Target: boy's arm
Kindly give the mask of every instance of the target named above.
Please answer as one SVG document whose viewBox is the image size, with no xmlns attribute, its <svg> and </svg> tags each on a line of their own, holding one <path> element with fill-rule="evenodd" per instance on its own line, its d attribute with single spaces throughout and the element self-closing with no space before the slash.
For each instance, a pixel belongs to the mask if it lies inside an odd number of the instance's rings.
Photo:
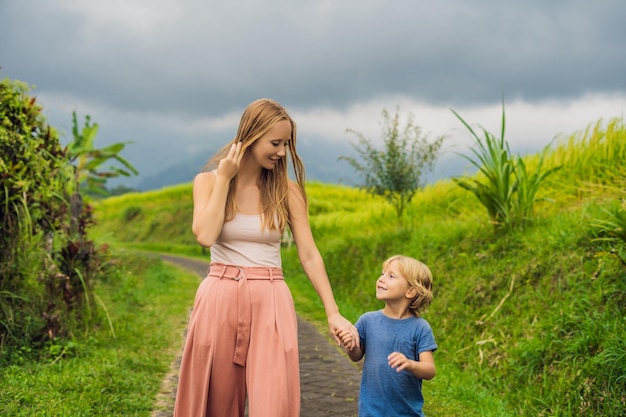
<svg viewBox="0 0 626 417">
<path fill-rule="evenodd" d="M 409 360 L 404 354 L 397 352 L 391 353 L 388 357 L 388 362 L 391 367 L 396 369 L 397 372 L 404 370 L 408 371 L 416 377 L 422 379 L 429 380 L 435 377 L 436 371 L 433 354 L 432 351 L 427 351 L 419 353 L 419 361 Z"/>
<path fill-rule="evenodd" d="M 354 347 L 352 350 L 346 349 L 347 354 L 353 362 L 357 362 L 362 359 L 363 355 L 364 357 L 364 352 L 361 346 L 357 347 Z"/>
</svg>

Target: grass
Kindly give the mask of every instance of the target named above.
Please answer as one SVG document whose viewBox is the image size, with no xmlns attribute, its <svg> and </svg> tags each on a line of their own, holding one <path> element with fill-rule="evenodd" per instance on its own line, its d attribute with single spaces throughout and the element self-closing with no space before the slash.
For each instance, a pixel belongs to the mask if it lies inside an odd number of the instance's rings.
<svg viewBox="0 0 626 417">
<path fill-rule="evenodd" d="M 605 127 L 597 125 L 555 143 L 557 148 L 544 156 L 547 166 L 564 166 L 546 178 L 538 192 L 533 217 L 520 229 L 495 234 L 486 211 L 474 195 L 447 180 L 430 185 L 415 196 L 399 227 L 393 208 L 380 199 L 348 187 L 314 183 L 308 184 L 312 229 L 326 265 L 342 314 L 354 322 L 364 311 L 381 308 L 374 296 L 374 284 L 384 258 L 397 253 L 414 256 L 428 264 L 434 272 L 434 301 L 424 316 L 432 325 L 439 348 L 435 355 L 438 377 L 423 384 L 428 416 L 622 416 L 626 414 L 626 264 L 626 244 L 614 224 L 620 225 L 626 178 L 621 157 L 626 143 L 622 121 L 612 121 Z M 178 282 L 185 275 L 164 264 L 125 259 L 133 273 L 116 282 L 101 283 L 98 290 L 113 317 L 117 339 L 113 339 L 105 326 L 89 338 L 78 338 L 72 346 L 58 346 L 48 362 L 20 364 L 1 370 L 0 413 L 11 415 L 34 405 L 43 414 L 56 407 L 67 415 L 80 415 L 83 409 L 93 414 L 122 411 L 127 415 L 141 415 L 151 408 L 160 378 L 174 354 L 198 280 L 190 276 Z M 98 225 L 93 231 L 94 238 L 115 248 L 167 252 L 207 259 L 190 234 L 191 183 L 154 192 L 133 194 L 103 200 L 95 206 Z M 299 314 L 325 332 L 326 321 L 321 304 L 298 262 L 296 247 L 283 247 L 283 266 Z M 64 409 L 67 399 L 78 401 L 82 408 Z M 529 168 L 539 163 L 530 155 L 524 160 Z M 54 361 L 64 347 L 67 353 Z"/>
<path fill-rule="evenodd" d="M 95 291 L 108 308 L 115 334 L 105 325 L 87 335 L 78 335 L 69 342 L 50 346 L 47 359 L 35 362 L 28 361 L 0 369 L 0 416 L 111 416 L 115 415 L 136 416 L 150 416 L 153 409 L 155 398 L 164 376 L 181 345 L 187 317 L 198 282 L 197 276 L 152 258 L 133 256 L 122 256 L 124 267 L 109 282 L 99 282 Z"/>
<path fill-rule="evenodd" d="M 192 197 L 191 184 L 182 184 L 165 188 L 161 190 L 141 193 L 131 193 L 97 202 L 100 223 L 108 225 L 105 229 L 98 229 L 96 234 L 100 239 L 109 243 L 122 242 L 134 242 L 138 244 L 152 244 L 156 243 L 154 236 L 159 236 L 158 243 L 165 244 L 172 242 L 197 247 L 194 236 L 191 232 L 189 225 L 191 221 L 193 207 L 188 204 Z"/>
</svg>

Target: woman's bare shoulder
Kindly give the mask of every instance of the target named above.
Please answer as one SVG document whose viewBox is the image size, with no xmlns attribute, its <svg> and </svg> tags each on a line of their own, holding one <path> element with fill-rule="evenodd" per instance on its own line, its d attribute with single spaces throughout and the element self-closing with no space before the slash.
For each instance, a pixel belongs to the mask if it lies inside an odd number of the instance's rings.
<svg viewBox="0 0 626 417">
<path fill-rule="evenodd" d="M 203 187 L 201 188 L 210 187 L 215 183 L 216 176 L 214 171 L 209 171 L 207 172 L 203 172 L 199 173 L 194 177 L 193 184 L 194 188 Z"/>
<path fill-rule="evenodd" d="M 288 203 L 290 208 L 294 208 L 298 206 L 306 206 L 305 199 L 304 191 L 300 187 L 295 181 L 289 180 L 288 185 Z"/>
<path fill-rule="evenodd" d="M 300 193 L 302 192 L 298 183 L 291 179 L 288 179 L 288 185 L 289 191 L 296 191 Z"/>
<path fill-rule="evenodd" d="M 299 197 L 302 197 L 303 195 L 304 190 L 301 189 L 298 183 L 290 179 L 288 181 L 288 188 L 289 194 L 294 194 Z"/>
<path fill-rule="evenodd" d="M 203 182 L 206 181 L 214 181 L 216 176 L 216 171 L 214 170 L 212 171 L 204 171 L 197 174 L 194 178 L 194 182 L 199 181 Z"/>
</svg>

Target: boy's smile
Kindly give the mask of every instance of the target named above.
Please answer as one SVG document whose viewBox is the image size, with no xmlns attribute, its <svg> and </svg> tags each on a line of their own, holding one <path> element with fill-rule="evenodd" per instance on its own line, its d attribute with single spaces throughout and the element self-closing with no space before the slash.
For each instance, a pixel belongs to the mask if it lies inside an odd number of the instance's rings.
<svg viewBox="0 0 626 417">
<path fill-rule="evenodd" d="M 381 275 L 376 282 L 376 298 L 382 301 L 398 301 L 406 298 L 411 287 L 407 280 L 402 276 L 393 263 L 388 266 L 387 270 L 383 271 Z"/>
</svg>

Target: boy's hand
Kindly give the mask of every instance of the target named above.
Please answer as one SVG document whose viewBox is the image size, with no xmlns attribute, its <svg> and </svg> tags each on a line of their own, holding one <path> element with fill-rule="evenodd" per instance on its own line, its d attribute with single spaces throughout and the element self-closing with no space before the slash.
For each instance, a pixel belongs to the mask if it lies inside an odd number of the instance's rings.
<svg viewBox="0 0 626 417">
<path fill-rule="evenodd" d="M 344 330 L 338 329 L 335 333 L 335 339 L 338 339 L 343 347 L 347 350 L 353 350 L 357 345 L 355 338 L 352 332 L 348 330 Z"/>
<path fill-rule="evenodd" d="M 433 358 L 432 351 L 424 351 L 419 354 L 419 360 L 410 360 L 403 354 L 399 352 L 393 352 L 388 357 L 388 364 L 398 372 L 405 370 L 418 378 L 429 380 L 435 377 L 436 373 L 436 369 Z"/>
<path fill-rule="evenodd" d="M 341 314 L 337 313 L 328 317 L 328 321 L 330 330 L 330 333 L 338 344 L 341 344 L 345 347 L 349 347 L 349 349 L 353 349 L 355 346 L 359 347 L 359 339 L 358 332 L 356 328 L 350 321 L 345 319 Z M 341 341 L 341 338 L 337 335 L 341 333 L 347 341 L 351 337 L 351 341 L 347 344 Z M 347 335 L 344 333 L 348 333 Z"/>
<path fill-rule="evenodd" d="M 398 372 L 402 371 L 408 367 L 411 361 L 403 354 L 399 352 L 392 352 L 388 357 L 388 364 Z"/>
</svg>

